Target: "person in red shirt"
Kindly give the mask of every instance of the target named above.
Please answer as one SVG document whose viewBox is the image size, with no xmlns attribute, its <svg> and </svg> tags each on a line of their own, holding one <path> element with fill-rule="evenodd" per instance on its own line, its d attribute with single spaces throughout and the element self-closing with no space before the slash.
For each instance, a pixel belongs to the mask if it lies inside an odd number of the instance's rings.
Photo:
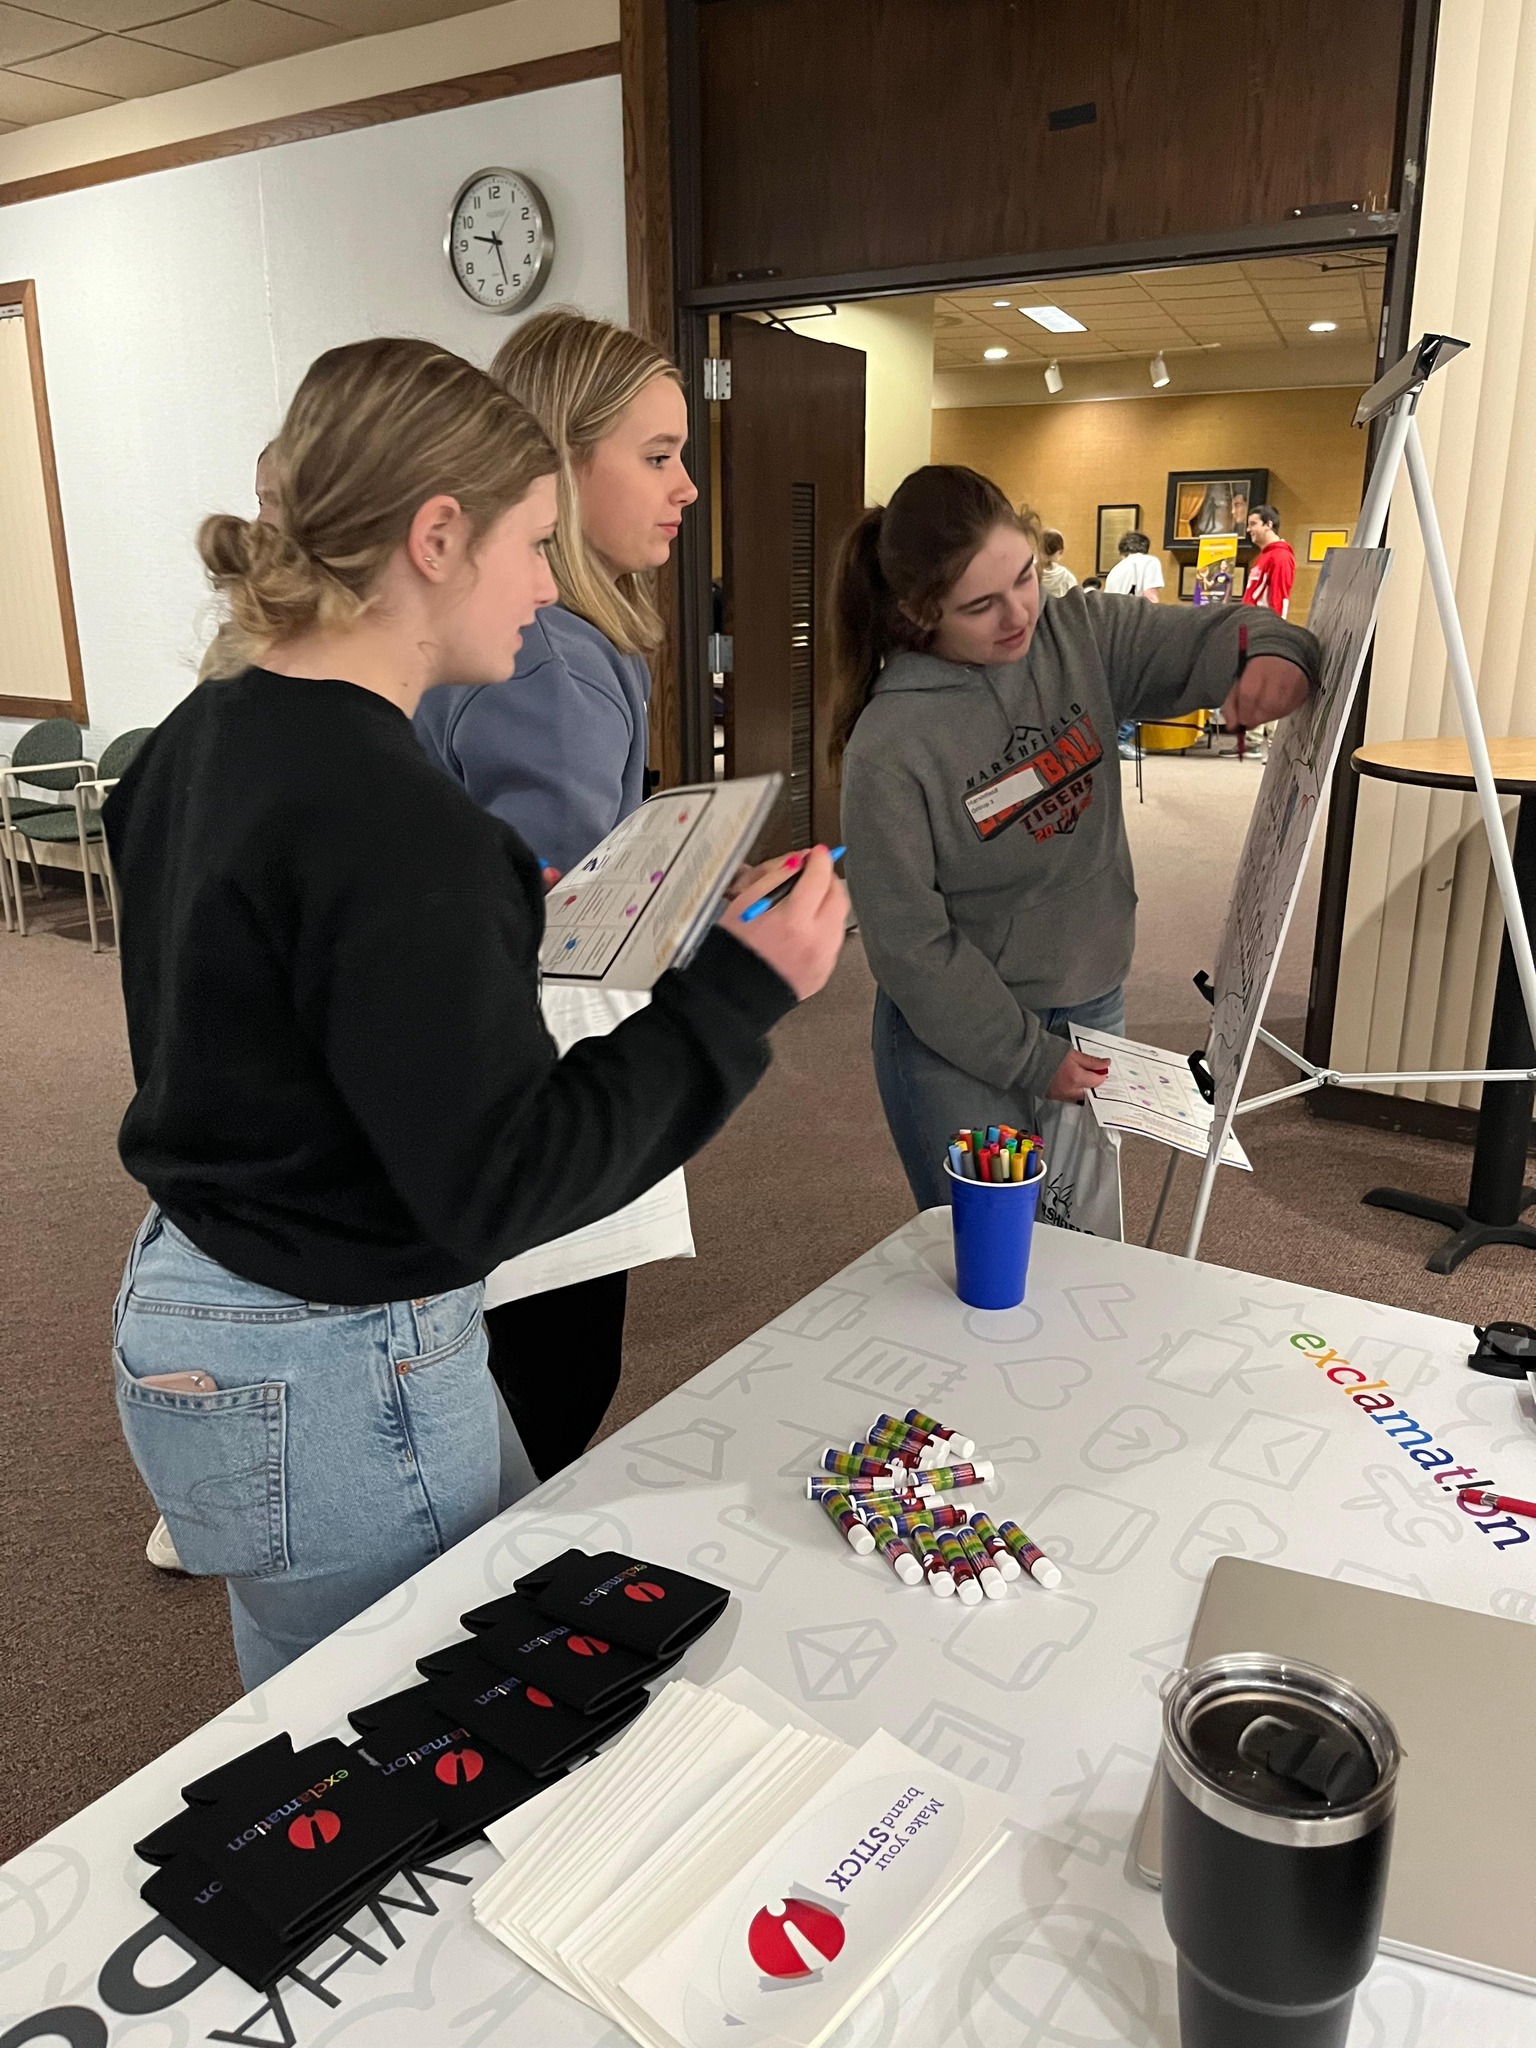
<svg viewBox="0 0 1536 2048">
<path fill-rule="evenodd" d="M 1295 577 L 1295 557 L 1291 545 L 1280 537 L 1278 512 L 1271 505 L 1259 505 L 1250 510 L 1246 524 L 1249 539 L 1259 551 L 1250 566 L 1243 593 L 1243 602 L 1250 605 L 1266 605 L 1284 618 L 1288 613 L 1289 600 Z"/>
</svg>

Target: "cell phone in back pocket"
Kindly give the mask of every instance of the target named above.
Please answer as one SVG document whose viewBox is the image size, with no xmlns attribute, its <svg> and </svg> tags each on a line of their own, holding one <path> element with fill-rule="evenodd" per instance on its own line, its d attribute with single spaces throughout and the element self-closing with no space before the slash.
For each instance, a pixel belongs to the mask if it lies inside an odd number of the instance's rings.
<svg viewBox="0 0 1536 2048">
<path fill-rule="evenodd" d="M 208 1374 L 200 1370 L 187 1370 L 162 1374 L 144 1376 L 136 1382 L 140 1387 L 159 1390 L 186 1393 L 206 1393 L 218 1390 L 216 1381 Z"/>
</svg>

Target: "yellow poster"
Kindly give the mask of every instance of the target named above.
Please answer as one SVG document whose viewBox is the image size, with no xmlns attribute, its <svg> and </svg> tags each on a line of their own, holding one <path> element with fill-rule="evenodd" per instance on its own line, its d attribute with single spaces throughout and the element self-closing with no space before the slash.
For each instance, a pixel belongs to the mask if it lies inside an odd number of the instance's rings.
<svg viewBox="0 0 1536 2048">
<path fill-rule="evenodd" d="M 1204 569 L 1220 561 L 1237 559 L 1238 541 L 1236 535 L 1212 535 L 1200 537 L 1198 544 L 1197 569 Z"/>
</svg>

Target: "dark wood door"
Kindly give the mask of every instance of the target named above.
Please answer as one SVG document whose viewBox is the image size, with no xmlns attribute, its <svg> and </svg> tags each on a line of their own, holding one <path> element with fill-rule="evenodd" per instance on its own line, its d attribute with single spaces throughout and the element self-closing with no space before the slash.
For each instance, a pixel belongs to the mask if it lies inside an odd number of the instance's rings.
<svg viewBox="0 0 1536 2048">
<path fill-rule="evenodd" d="M 765 854 L 836 837 L 839 797 L 828 756 L 834 695 L 830 598 L 836 552 L 863 504 L 865 361 L 862 351 L 811 339 L 742 316 L 722 321 L 724 351 L 731 361 L 732 396 L 720 406 L 725 631 L 733 638 L 733 667 L 726 689 L 726 773 L 734 776 L 779 771 L 786 777 L 786 789 L 759 850 Z"/>
</svg>

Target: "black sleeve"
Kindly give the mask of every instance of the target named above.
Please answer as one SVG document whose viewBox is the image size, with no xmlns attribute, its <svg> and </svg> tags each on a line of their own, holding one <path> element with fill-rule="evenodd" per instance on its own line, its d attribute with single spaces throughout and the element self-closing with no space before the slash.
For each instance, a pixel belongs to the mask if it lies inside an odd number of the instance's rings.
<svg viewBox="0 0 1536 2048">
<path fill-rule="evenodd" d="M 528 908 L 511 891 L 425 888 L 347 926 L 307 1009 L 331 1077 L 375 1150 L 392 1187 L 428 1239 L 478 1271 L 605 1216 L 639 1196 L 701 1148 L 755 1085 L 768 1065 L 767 1032 L 796 1002 L 787 984 L 744 945 L 722 932 L 712 932 L 689 969 L 662 977 L 649 1005 L 607 1036 L 580 1041 L 561 1059 L 538 1010 L 534 964 L 538 935 Z"/>
</svg>

